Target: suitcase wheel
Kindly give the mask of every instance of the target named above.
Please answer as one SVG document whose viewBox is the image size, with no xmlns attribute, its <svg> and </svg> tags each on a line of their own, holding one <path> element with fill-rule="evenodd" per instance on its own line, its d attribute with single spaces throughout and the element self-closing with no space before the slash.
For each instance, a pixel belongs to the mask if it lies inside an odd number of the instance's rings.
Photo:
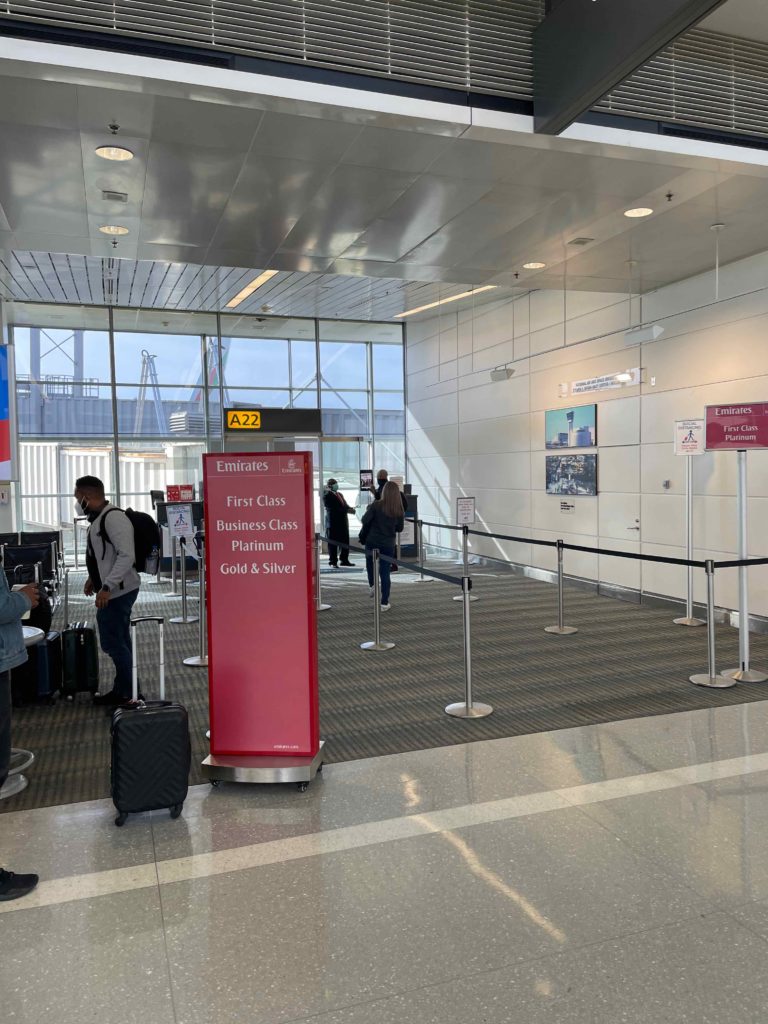
<svg viewBox="0 0 768 1024">
<path fill-rule="evenodd" d="M 298 783 L 297 784 L 297 788 L 299 792 L 305 792 L 308 788 L 308 782 L 300 782 Z"/>
<path fill-rule="evenodd" d="M 115 819 L 115 826 L 122 827 L 125 823 L 128 817 L 127 813 L 124 812 L 119 814 Z"/>
<path fill-rule="evenodd" d="M 177 819 L 181 814 L 183 807 L 183 803 L 178 804 L 174 805 L 170 808 L 170 817 L 173 819 Z"/>
</svg>

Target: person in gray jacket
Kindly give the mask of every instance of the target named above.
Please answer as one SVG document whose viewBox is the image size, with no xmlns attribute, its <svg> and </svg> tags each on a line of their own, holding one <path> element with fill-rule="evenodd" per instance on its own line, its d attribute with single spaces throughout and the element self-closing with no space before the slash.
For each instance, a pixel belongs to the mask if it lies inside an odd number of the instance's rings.
<svg viewBox="0 0 768 1024">
<path fill-rule="evenodd" d="M 4 572 L 0 568 L 0 788 L 4 784 L 9 772 L 11 752 L 11 670 L 24 663 L 28 656 L 25 646 L 21 619 L 22 615 L 39 604 L 39 592 L 36 584 L 30 584 L 17 591 L 11 592 Z M 36 887 L 39 880 L 36 874 L 20 874 L 0 869 L 0 901 L 10 901 L 26 895 Z"/>
<path fill-rule="evenodd" d="M 101 648 L 114 661 L 115 673 L 113 689 L 94 698 L 94 703 L 113 707 L 128 704 L 132 701 L 132 675 L 133 663 L 130 630 L 131 611 L 139 593 L 140 577 L 135 568 L 135 551 L 133 526 L 125 513 L 108 502 L 102 481 L 90 475 L 76 480 L 75 494 L 77 513 L 88 515 L 89 525 L 86 552 L 88 575 L 84 588 L 85 596 L 95 596 L 96 616 Z"/>
</svg>

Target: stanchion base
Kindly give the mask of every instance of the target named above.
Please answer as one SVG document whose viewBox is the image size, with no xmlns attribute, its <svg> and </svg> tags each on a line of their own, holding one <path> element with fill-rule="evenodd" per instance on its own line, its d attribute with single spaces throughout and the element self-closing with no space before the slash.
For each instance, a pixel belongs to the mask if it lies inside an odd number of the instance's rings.
<svg viewBox="0 0 768 1024">
<path fill-rule="evenodd" d="M 19 773 L 8 777 L 2 787 L 0 787 L 0 800 L 7 799 L 20 793 L 28 787 L 28 779 L 24 775 Z"/>
<path fill-rule="evenodd" d="M 452 601 L 459 602 L 463 601 L 463 594 L 453 596 Z M 469 600 L 471 602 L 475 602 L 480 599 L 474 595 L 470 595 Z"/>
<path fill-rule="evenodd" d="M 360 649 L 367 651 L 376 651 L 378 652 L 390 650 L 396 646 L 394 642 L 378 642 L 372 641 L 360 644 Z"/>
<path fill-rule="evenodd" d="M 745 669 L 734 669 L 724 670 L 721 674 L 738 682 L 746 682 L 759 683 L 768 681 L 768 675 L 761 671 L 753 669 Z"/>
<path fill-rule="evenodd" d="M 577 627 L 565 626 L 561 627 L 557 625 L 545 627 L 544 631 L 547 633 L 559 635 L 569 635 L 577 633 L 578 629 Z"/>
<path fill-rule="evenodd" d="M 35 757 L 33 752 L 23 749 L 12 749 L 10 758 L 8 775 L 11 776 L 18 774 L 26 770 L 33 764 Z"/>
<path fill-rule="evenodd" d="M 434 578 L 428 577 L 423 577 L 425 578 L 420 578 L 415 580 L 414 582 L 417 583 L 431 583 L 435 582 Z"/>
<path fill-rule="evenodd" d="M 695 685 L 710 688 L 729 688 L 736 685 L 736 681 L 723 675 L 709 676 L 706 672 L 689 676 L 689 681 Z"/>
<path fill-rule="evenodd" d="M 453 717 L 462 718 L 480 718 L 488 716 L 493 712 L 493 708 L 489 705 L 482 703 L 472 702 L 474 703 L 470 706 L 465 703 L 455 703 L 448 705 L 445 709 L 445 713 Z"/>
<path fill-rule="evenodd" d="M 313 757 L 271 756 L 245 757 L 209 755 L 202 763 L 202 775 L 213 783 L 220 781 L 269 784 L 274 783 L 297 783 L 303 790 L 322 768 L 324 757 L 324 741 L 321 740 L 317 754 Z"/>
<path fill-rule="evenodd" d="M 208 667 L 208 657 L 197 655 L 183 659 L 183 664 L 190 667 Z"/>
<path fill-rule="evenodd" d="M 331 609 L 332 607 L 331 605 L 323 603 L 315 606 L 317 611 L 319 612 Z"/>
<path fill-rule="evenodd" d="M 174 617 L 168 620 L 170 623 L 177 624 L 189 624 L 194 623 L 199 621 L 199 616 L 179 616 L 178 617 Z"/>
<path fill-rule="evenodd" d="M 673 620 L 674 624 L 690 627 L 706 626 L 706 621 L 695 617 L 680 617 Z"/>
</svg>

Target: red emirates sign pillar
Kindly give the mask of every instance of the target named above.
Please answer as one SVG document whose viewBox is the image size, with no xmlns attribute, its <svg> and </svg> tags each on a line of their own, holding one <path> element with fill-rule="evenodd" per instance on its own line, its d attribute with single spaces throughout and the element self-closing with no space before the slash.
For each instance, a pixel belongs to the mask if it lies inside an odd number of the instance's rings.
<svg viewBox="0 0 768 1024">
<path fill-rule="evenodd" d="M 275 777 L 274 765 L 285 768 L 289 761 L 317 760 L 320 748 L 319 731 L 316 615 L 313 598 L 313 562 L 312 469 L 310 452 L 289 453 L 209 454 L 204 456 L 205 533 L 208 594 L 210 731 L 211 755 L 203 765 L 208 777 L 246 781 L 308 781 L 315 773 Z M 216 769 L 258 767 L 266 765 L 266 775 L 238 776 Z"/>
</svg>

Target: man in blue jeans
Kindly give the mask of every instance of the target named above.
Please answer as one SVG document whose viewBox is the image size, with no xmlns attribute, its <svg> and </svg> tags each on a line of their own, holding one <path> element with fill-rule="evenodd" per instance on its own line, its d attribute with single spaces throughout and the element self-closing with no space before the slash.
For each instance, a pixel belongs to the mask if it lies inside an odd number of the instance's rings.
<svg viewBox="0 0 768 1024">
<path fill-rule="evenodd" d="M 88 574 L 84 589 L 85 596 L 95 596 L 96 615 L 101 648 L 115 663 L 115 676 L 112 690 L 94 697 L 94 703 L 110 707 L 131 704 L 133 663 L 130 630 L 131 613 L 139 592 L 140 578 L 136 570 L 133 526 L 125 513 L 107 501 L 103 482 L 94 476 L 84 476 L 76 481 L 75 497 L 78 514 L 85 514 L 89 520 L 86 559 Z"/>
</svg>

